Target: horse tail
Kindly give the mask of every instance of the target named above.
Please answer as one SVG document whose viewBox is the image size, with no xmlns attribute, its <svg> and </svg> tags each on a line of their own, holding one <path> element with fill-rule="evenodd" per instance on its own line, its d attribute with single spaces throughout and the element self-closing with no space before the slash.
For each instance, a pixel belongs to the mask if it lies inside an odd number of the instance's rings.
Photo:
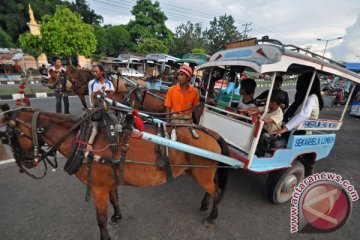
<svg viewBox="0 0 360 240">
<path fill-rule="evenodd" d="M 217 171 L 217 180 L 218 186 L 221 191 L 220 195 L 220 199 L 222 198 L 225 192 L 228 180 L 229 170 L 229 169 L 221 167 L 223 166 L 227 166 L 227 165 L 223 163 L 219 163 L 218 165 L 219 167 Z M 223 155 L 229 156 L 229 150 L 228 145 L 225 140 L 221 137 L 219 136 L 217 139 L 217 141 L 221 148 L 222 154 Z"/>
</svg>

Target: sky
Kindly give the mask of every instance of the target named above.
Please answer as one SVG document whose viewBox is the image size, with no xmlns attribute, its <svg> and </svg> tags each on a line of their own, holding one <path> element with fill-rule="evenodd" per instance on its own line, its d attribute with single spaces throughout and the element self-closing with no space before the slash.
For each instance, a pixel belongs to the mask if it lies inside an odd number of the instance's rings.
<svg viewBox="0 0 360 240">
<path fill-rule="evenodd" d="M 166 25 L 174 32 L 176 27 L 188 21 L 201 24 L 203 29 L 209 27 L 209 22 L 215 18 L 225 14 L 234 16 L 236 26 L 240 32 L 244 31 L 246 26 L 249 36 L 261 38 L 264 34 L 285 44 L 291 44 L 310 49 L 312 51 L 322 55 L 327 44 L 325 56 L 336 60 L 350 62 L 360 62 L 360 0 L 158 0 L 161 8 L 168 18 Z M 130 12 L 137 0 L 87 0 L 90 7 L 98 14 L 102 15 L 104 19 L 104 24 L 110 24 L 115 25 L 128 23 L 130 19 L 135 19 Z"/>
</svg>

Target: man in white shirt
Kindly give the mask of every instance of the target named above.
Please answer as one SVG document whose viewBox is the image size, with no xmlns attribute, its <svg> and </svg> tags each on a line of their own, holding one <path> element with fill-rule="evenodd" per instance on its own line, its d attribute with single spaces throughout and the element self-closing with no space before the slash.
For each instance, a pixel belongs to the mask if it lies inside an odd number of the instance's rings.
<svg viewBox="0 0 360 240">
<path fill-rule="evenodd" d="M 113 94 L 115 91 L 114 87 L 112 83 L 112 82 L 105 78 L 104 67 L 101 65 L 94 65 L 92 71 L 92 72 L 95 77 L 95 79 L 91 80 L 88 85 L 89 93 L 90 104 L 93 108 L 94 100 L 94 94 L 97 92 L 102 92 L 106 95 L 108 93 Z"/>
</svg>

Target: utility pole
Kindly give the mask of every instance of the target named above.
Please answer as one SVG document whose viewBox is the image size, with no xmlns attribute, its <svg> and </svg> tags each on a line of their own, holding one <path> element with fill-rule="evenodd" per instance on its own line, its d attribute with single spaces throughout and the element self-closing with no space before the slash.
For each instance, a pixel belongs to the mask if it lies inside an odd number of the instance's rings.
<svg viewBox="0 0 360 240">
<path fill-rule="evenodd" d="M 321 39 L 319 38 L 316 40 L 321 41 L 325 41 L 326 42 L 322 57 L 324 58 L 325 53 L 327 48 L 327 46 L 329 42 L 330 41 L 339 40 L 343 38 L 344 37 L 337 37 L 339 38 L 327 39 Z"/>
<path fill-rule="evenodd" d="M 244 38 L 248 38 L 248 33 L 252 31 L 252 30 L 253 29 L 248 27 L 253 24 L 252 23 L 253 22 L 247 23 L 241 25 L 244 26 L 243 37 Z"/>
</svg>

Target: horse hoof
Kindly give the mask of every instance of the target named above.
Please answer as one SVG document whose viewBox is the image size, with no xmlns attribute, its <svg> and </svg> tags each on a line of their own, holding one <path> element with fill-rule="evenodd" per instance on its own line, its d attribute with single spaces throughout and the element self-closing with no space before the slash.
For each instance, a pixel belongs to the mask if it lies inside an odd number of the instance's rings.
<svg viewBox="0 0 360 240">
<path fill-rule="evenodd" d="M 203 226 L 206 228 L 210 228 L 215 226 L 215 224 L 212 220 L 210 223 L 207 219 L 203 222 Z"/>
<path fill-rule="evenodd" d="M 122 217 L 120 216 L 122 215 L 114 215 L 111 217 L 111 221 L 114 223 L 119 223 L 120 222 Z"/>
</svg>

